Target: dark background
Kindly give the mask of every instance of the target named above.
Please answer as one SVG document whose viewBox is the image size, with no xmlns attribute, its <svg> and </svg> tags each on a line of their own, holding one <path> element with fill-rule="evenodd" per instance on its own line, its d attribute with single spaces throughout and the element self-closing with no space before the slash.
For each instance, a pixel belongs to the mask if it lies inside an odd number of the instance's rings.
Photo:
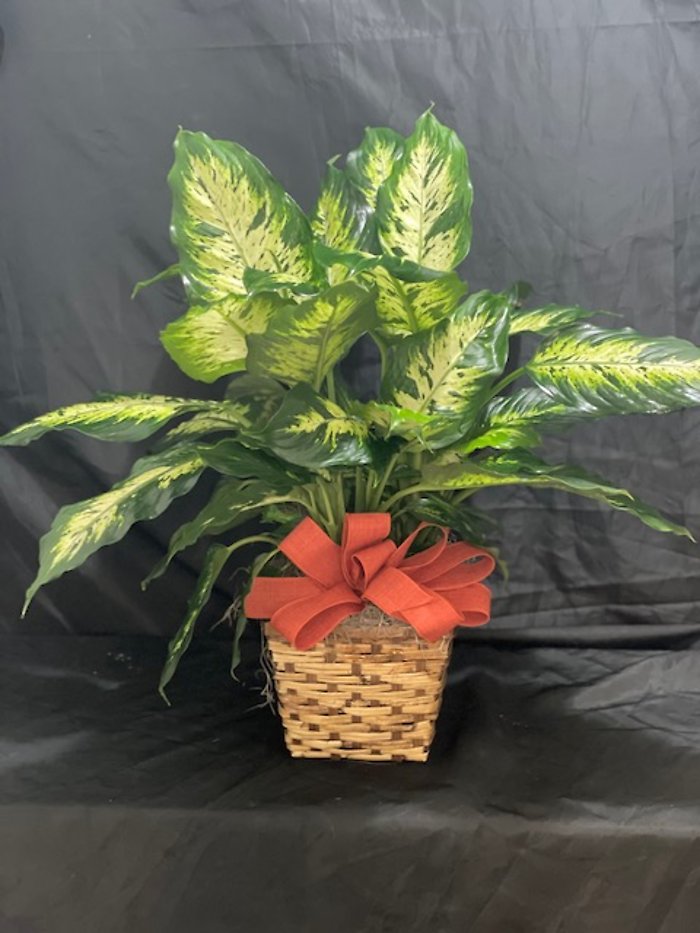
<svg viewBox="0 0 700 933">
<path fill-rule="evenodd" d="M 537 304 L 555 300 L 614 310 L 646 334 L 672 334 L 700 341 L 700 65 L 700 4 L 691 2 L 498 0 L 224 2 L 220 0 L 70 0 L 4 0 L 0 7 L 6 47 L 0 73 L 2 207 L 0 211 L 0 429 L 104 390 L 216 396 L 221 388 L 194 384 L 181 375 L 158 345 L 158 331 L 185 308 L 178 285 L 159 285 L 130 302 L 130 287 L 175 259 L 168 240 L 169 194 L 165 180 L 177 125 L 239 141 L 262 158 L 305 209 L 311 207 L 325 160 L 358 144 L 364 125 L 389 125 L 404 133 L 432 100 L 440 120 L 455 127 L 469 149 L 475 191 L 474 244 L 464 270 L 472 287 L 502 288 L 517 278 L 533 282 Z M 592 502 L 541 492 L 503 490 L 482 498 L 504 521 L 503 551 L 511 566 L 510 585 L 497 584 L 491 638 L 507 627 L 527 628 L 531 637 L 620 637 L 640 639 L 698 624 L 695 602 L 700 596 L 700 550 L 688 541 L 662 535 Z M 201 555 L 193 550 L 144 596 L 137 584 L 158 558 L 172 528 L 197 508 L 197 499 L 176 504 L 165 518 L 135 527 L 127 539 L 41 592 L 22 628 L 27 633 L 171 633 L 178 623 Z M 101 444 L 73 434 L 58 434 L 27 448 L 0 452 L 0 617 L 7 631 L 15 631 L 23 592 L 35 573 L 37 542 L 61 504 L 95 495 L 125 473 L 137 452 L 133 446 Z M 693 410 L 659 418 L 608 419 L 547 443 L 552 459 L 580 462 L 637 493 L 700 535 L 700 416 Z M 205 617 L 204 629 L 226 606 L 226 593 L 219 591 Z"/>
</svg>

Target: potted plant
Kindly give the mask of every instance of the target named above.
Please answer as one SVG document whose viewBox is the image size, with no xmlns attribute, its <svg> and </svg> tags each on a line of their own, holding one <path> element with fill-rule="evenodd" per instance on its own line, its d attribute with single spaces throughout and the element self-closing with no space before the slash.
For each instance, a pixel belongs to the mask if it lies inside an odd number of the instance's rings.
<svg viewBox="0 0 700 933">
<path fill-rule="evenodd" d="M 163 693 L 191 639 L 197 618 L 232 554 L 251 547 L 250 574 L 234 637 L 234 668 L 245 620 L 263 618 L 276 674 L 279 703 L 293 755 L 424 759 L 430 746 L 453 628 L 487 621 L 490 594 L 482 582 L 494 567 L 486 517 L 471 504 L 474 494 L 487 487 L 522 484 L 560 489 L 629 512 L 654 529 L 691 537 L 689 532 L 628 492 L 575 466 L 547 463 L 534 453 L 543 433 L 589 419 L 621 413 L 670 411 L 700 402 L 700 349 L 683 339 L 646 337 L 629 328 L 603 328 L 587 321 L 593 313 L 574 305 L 524 308 L 525 287 L 470 293 L 455 270 L 470 249 L 472 189 L 466 152 L 455 133 L 426 112 L 406 139 L 390 129 L 367 129 L 359 147 L 348 155 L 343 168 L 329 161 L 316 205 L 308 219 L 261 163 L 239 145 L 181 129 L 175 140 L 175 160 L 169 176 L 173 199 L 171 234 L 179 261 L 150 281 L 180 275 L 191 307 L 160 334 L 164 348 L 187 376 L 208 384 L 226 378 L 221 400 L 114 394 L 45 414 L 3 436 L 2 445 L 25 445 L 50 430 L 72 429 L 109 441 L 139 441 L 175 421 L 126 478 L 104 494 L 61 509 L 40 547 L 40 566 L 24 608 L 39 588 L 124 536 L 134 522 L 155 518 L 211 469 L 221 477 L 208 504 L 173 535 L 166 555 L 144 583 L 162 574 L 175 555 L 206 536 L 220 538 L 209 546 L 181 628 L 171 641 L 159 688 Z M 360 338 L 374 341 L 381 361 L 381 380 L 371 398 L 360 400 L 344 378 L 339 365 Z M 509 338 L 526 331 L 540 339 L 526 364 L 508 370 Z M 261 530 L 240 537 L 236 529 L 253 518 Z"/>
</svg>

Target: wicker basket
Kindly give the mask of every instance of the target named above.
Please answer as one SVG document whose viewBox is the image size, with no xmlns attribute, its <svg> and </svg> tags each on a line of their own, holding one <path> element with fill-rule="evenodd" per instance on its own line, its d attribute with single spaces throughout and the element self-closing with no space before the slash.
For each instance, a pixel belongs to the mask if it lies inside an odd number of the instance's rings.
<svg viewBox="0 0 700 933">
<path fill-rule="evenodd" d="M 268 624 L 265 628 L 287 748 L 293 757 L 322 758 L 345 758 L 372 761 L 426 761 L 434 734 L 452 642 L 452 634 L 433 644 L 420 640 L 409 625 L 367 609 L 363 614 L 350 617 L 320 644 L 306 651 L 296 650 Z"/>
</svg>

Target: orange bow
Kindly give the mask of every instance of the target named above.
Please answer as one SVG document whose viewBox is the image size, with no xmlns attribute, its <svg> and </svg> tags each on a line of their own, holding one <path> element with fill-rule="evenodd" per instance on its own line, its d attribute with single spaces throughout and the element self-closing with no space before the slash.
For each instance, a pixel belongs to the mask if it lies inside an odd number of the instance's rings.
<svg viewBox="0 0 700 933">
<path fill-rule="evenodd" d="M 248 618 L 266 619 L 298 649 L 307 649 L 321 641 L 347 617 L 360 611 L 365 603 L 372 603 L 389 616 L 396 617 L 411 625 L 422 638 L 434 642 L 458 625 L 477 626 L 489 621 L 491 593 L 480 581 L 490 574 L 495 564 L 493 557 L 485 551 L 462 542 L 447 544 L 448 529 L 438 525 L 443 537 L 438 543 L 410 557 L 406 555 L 418 533 L 430 523 L 422 523 L 398 546 L 388 539 L 392 520 L 388 513 L 357 513 L 346 515 L 341 545 L 336 544 L 309 516 L 305 518 L 280 543 L 280 551 L 304 573 L 298 577 L 256 578 L 245 601 L 244 610 Z"/>
</svg>

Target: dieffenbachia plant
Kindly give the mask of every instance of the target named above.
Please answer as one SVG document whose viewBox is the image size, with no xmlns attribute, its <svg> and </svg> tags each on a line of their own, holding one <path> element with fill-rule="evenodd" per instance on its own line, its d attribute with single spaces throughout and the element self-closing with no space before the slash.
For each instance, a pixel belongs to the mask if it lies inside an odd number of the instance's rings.
<svg viewBox="0 0 700 933">
<path fill-rule="evenodd" d="M 545 433 L 587 419 L 622 413 L 661 413 L 700 403 L 700 348 L 677 337 L 648 338 L 629 328 L 608 329 L 589 322 L 593 313 L 576 306 L 523 307 L 523 288 L 471 293 L 455 271 L 470 248 L 472 191 L 467 155 L 458 137 L 427 111 L 406 139 L 389 128 L 370 128 L 342 166 L 329 161 L 316 204 L 308 218 L 257 158 L 235 143 L 213 140 L 201 132 L 179 131 L 169 180 L 173 199 L 171 232 L 179 261 L 154 279 L 181 276 L 190 309 L 163 329 L 160 341 L 186 375 L 205 384 L 225 379 L 221 401 L 148 395 L 103 397 L 45 414 L 3 436 L 2 445 L 25 445 L 50 430 L 73 429 L 105 440 L 140 441 L 175 421 L 126 478 L 106 493 L 61 509 L 40 547 L 40 567 L 24 609 L 39 587 L 81 564 L 95 551 L 122 538 L 135 522 L 157 517 L 210 469 L 220 476 L 209 503 L 173 535 L 166 555 L 148 579 L 161 575 L 175 555 L 206 536 L 217 540 L 209 547 L 182 626 L 171 642 L 160 688 L 166 686 L 191 639 L 197 617 L 233 553 L 255 545 L 251 579 L 275 556 L 280 539 L 306 514 L 337 540 L 346 511 L 389 511 L 398 538 L 424 519 L 449 526 L 456 536 L 481 545 L 489 524 L 469 501 L 479 489 L 516 484 L 550 487 L 601 501 L 661 531 L 690 536 L 688 532 L 627 491 L 575 466 L 547 463 L 532 452 Z M 371 400 L 359 401 L 342 378 L 338 366 L 357 341 L 368 336 L 380 350 L 381 380 Z M 524 365 L 507 371 L 510 337 L 526 331 L 540 339 L 533 356 Z M 256 518 L 260 532 L 237 537 L 235 528 Z"/>
</svg>

